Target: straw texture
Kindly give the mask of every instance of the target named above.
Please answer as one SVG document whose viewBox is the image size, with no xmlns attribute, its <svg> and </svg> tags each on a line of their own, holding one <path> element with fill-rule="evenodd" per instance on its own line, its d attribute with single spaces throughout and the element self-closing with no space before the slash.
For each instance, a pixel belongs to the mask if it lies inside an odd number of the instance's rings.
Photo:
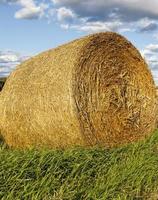
<svg viewBox="0 0 158 200">
<path fill-rule="evenodd" d="M 0 128 L 3 136 L 7 144 L 12 147 L 48 146 L 54 148 L 61 148 L 76 146 L 88 146 L 99 145 L 109 147 L 117 146 L 142 139 L 151 133 L 155 129 L 156 123 L 156 92 L 153 79 L 147 65 L 135 47 L 123 37 L 115 33 L 107 32 L 92 35 L 79 39 L 67 44 L 40 54 L 18 66 L 16 70 L 10 75 L 0 96 Z"/>
</svg>

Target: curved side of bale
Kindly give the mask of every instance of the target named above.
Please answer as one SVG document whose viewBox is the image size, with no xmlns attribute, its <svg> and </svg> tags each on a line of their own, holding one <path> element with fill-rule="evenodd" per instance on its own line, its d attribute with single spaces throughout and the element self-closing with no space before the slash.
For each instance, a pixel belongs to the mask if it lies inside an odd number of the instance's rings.
<svg viewBox="0 0 158 200">
<path fill-rule="evenodd" d="M 75 109 L 75 103 L 73 98 L 72 89 L 73 70 L 78 57 L 83 47 L 88 41 L 88 40 L 78 40 L 49 51 L 40 54 L 26 61 L 22 64 L 18 66 L 16 70 L 12 72 L 6 83 L 5 88 L 2 93 L 3 98 L 0 98 L 0 116 L 2 116 L 0 126 L 4 137 L 7 144 L 12 147 L 28 147 L 33 145 L 40 146 L 65 147 L 75 145 L 84 145 L 84 141 L 81 136 L 80 127 Z"/>
<path fill-rule="evenodd" d="M 1 130 L 7 144 L 13 147 L 46 146 L 57 147 L 84 146 L 103 145 L 108 147 L 115 146 L 144 138 L 154 130 L 156 119 L 156 97 L 154 81 L 146 63 L 144 61 L 137 50 L 123 37 L 116 33 L 105 33 L 95 34 L 72 42 L 57 48 L 43 53 L 25 62 L 21 65 L 12 73 L 7 81 L 4 89 L 0 98 L 0 115 L 2 118 L 0 125 Z"/>
</svg>

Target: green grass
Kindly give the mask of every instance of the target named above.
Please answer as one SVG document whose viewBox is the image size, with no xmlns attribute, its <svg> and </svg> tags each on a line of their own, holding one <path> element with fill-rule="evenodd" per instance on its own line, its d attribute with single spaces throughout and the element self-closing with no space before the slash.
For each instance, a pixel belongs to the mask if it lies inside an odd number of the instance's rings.
<svg viewBox="0 0 158 200">
<path fill-rule="evenodd" d="M 126 200 L 142 200 L 147 199 L 154 200 L 158 199 L 157 190 L 158 192 L 158 130 L 150 138 L 145 141 L 119 148 L 111 149 L 112 150 L 98 148 L 92 149 L 80 149 L 80 148 L 65 150 L 50 150 L 46 149 L 40 150 L 12 150 L 1 145 L 0 152 L 0 199 L 5 200 L 68 200 Z"/>
</svg>

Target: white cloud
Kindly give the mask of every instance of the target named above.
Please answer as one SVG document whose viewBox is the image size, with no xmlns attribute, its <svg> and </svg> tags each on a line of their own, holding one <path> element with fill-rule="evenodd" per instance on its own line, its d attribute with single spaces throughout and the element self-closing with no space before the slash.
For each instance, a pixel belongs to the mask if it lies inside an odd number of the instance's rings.
<svg viewBox="0 0 158 200">
<path fill-rule="evenodd" d="M 145 32 L 154 31 L 158 29 L 158 22 L 155 20 L 147 18 L 149 17 L 144 17 L 146 18 L 143 18 L 137 21 L 135 25 L 139 30 L 141 32 Z"/>
<path fill-rule="evenodd" d="M 77 25 L 71 25 L 70 28 L 75 29 L 81 31 L 93 33 L 97 32 L 108 31 L 115 31 L 123 24 L 119 21 L 111 22 L 105 22 L 98 21 L 94 22 L 85 22 L 81 24 Z"/>
<path fill-rule="evenodd" d="M 94 13 L 98 13 L 98 17 L 100 14 L 100 16 L 105 14 L 107 10 L 109 10 L 112 8 L 118 7 L 120 10 L 124 11 L 125 15 L 128 12 L 130 16 L 130 12 L 134 13 L 135 11 L 135 15 L 132 16 L 135 17 L 142 15 L 142 16 L 146 16 L 146 14 L 147 14 L 151 16 L 158 16 L 158 8 L 157 10 L 158 5 L 158 1 L 156 0 L 149 1 L 145 0 L 96 0 L 86 0 L 88 1 L 82 0 L 52 0 L 52 2 L 56 5 L 63 6 L 63 5 L 73 9 L 74 10 L 79 13 L 84 13 L 82 14 L 88 15 Z M 105 13 L 99 11 L 103 11 L 104 9 Z"/>
<path fill-rule="evenodd" d="M 121 32 L 133 31 L 138 32 L 154 32 L 158 29 L 158 1 L 156 0 L 147 1 L 145 0 L 88 0 L 51 0 L 57 9 L 63 8 L 67 9 L 72 13 L 78 16 L 78 20 L 73 21 L 73 25 L 69 24 L 69 28 L 75 28 L 78 30 L 89 32 L 94 32 L 104 30 L 113 30 Z M 86 23 L 84 24 L 81 23 L 80 19 L 87 19 Z M 61 22 L 61 17 L 58 17 L 59 23 Z M 116 22 L 119 22 L 117 26 Z M 62 23 L 62 27 L 64 27 L 63 25 Z"/>
<path fill-rule="evenodd" d="M 19 61 L 19 59 L 18 55 L 12 52 L 8 51 L 9 52 L 1 52 L 0 55 L 0 63 L 17 62 Z"/>
<path fill-rule="evenodd" d="M 8 76 L 13 69 L 19 64 L 25 60 L 29 58 L 29 56 L 23 56 L 16 52 L 10 51 L 0 51 L 0 76 Z"/>
<path fill-rule="evenodd" d="M 37 19 L 43 17 L 45 15 L 45 11 L 50 7 L 47 4 L 41 3 L 37 5 L 35 3 L 33 0 L 20 0 L 20 3 L 22 7 L 23 5 L 22 9 L 21 9 L 15 13 L 15 18 L 20 19 Z"/>
<path fill-rule="evenodd" d="M 23 8 L 16 12 L 14 16 L 16 17 L 14 18 L 21 19 L 34 19 L 39 18 L 39 17 L 41 13 L 40 7 L 34 7 L 30 8 Z"/>
<path fill-rule="evenodd" d="M 77 16 L 72 12 L 73 11 L 64 7 L 59 7 L 61 8 L 57 9 L 57 19 L 62 22 L 65 21 L 70 21 L 72 20 Z"/>
<path fill-rule="evenodd" d="M 158 85 L 158 44 L 149 44 L 149 46 L 148 44 L 142 52 L 142 56 L 145 58 L 151 69 L 155 80 Z"/>
<path fill-rule="evenodd" d="M 45 11 L 49 8 L 49 5 L 44 3 L 39 3 L 38 1 L 32 0 L 0 0 L 3 3 L 8 3 L 10 5 L 16 5 L 22 7 L 17 11 L 15 12 L 14 17 L 18 19 L 37 19 L 43 17 L 45 15 Z"/>
<path fill-rule="evenodd" d="M 22 7 L 14 14 L 15 18 L 20 19 L 38 19 L 44 17 L 48 20 L 49 24 L 52 21 L 57 21 L 62 28 L 67 29 L 74 29 L 85 32 L 93 32 L 111 30 L 109 31 L 126 32 L 152 32 L 153 36 L 158 29 L 158 0 L 153 0 L 149 1 L 145 0 L 88 0 L 41 0 L 0 0 L 2 3 L 16 4 Z M 44 1 L 46 3 L 40 3 Z"/>
<path fill-rule="evenodd" d="M 59 26 L 63 29 L 68 30 L 70 28 L 69 24 L 62 24 Z"/>
<path fill-rule="evenodd" d="M 147 46 L 146 49 L 147 50 L 153 53 L 158 53 L 158 44 L 151 44 Z"/>
<path fill-rule="evenodd" d="M 18 2 L 21 6 L 25 7 L 29 7 L 28 8 L 30 7 L 34 7 L 35 5 L 35 4 L 34 0 L 17 0 L 17 4 Z"/>
</svg>

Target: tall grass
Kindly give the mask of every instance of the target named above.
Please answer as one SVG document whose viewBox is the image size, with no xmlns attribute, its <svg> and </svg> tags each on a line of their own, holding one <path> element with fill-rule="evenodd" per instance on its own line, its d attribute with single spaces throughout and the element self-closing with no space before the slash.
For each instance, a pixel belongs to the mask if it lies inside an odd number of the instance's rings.
<svg viewBox="0 0 158 200">
<path fill-rule="evenodd" d="M 145 141 L 119 148 L 111 149 L 111 150 L 99 148 L 89 149 L 83 149 L 79 148 L 64 150 L 51 150 L 47 149 L 39 150 L 35 149 L 27 150 L 12 150 L 7 148 L 3 145 L 0 149 L 0 199 L 5 200 L 76 200 L 134 200 L 149 199 L 154 200 L 158 199 L 158 195 L 156 194 L 158 187 L 158 130 L 150 138 Z"/>
</svg>

